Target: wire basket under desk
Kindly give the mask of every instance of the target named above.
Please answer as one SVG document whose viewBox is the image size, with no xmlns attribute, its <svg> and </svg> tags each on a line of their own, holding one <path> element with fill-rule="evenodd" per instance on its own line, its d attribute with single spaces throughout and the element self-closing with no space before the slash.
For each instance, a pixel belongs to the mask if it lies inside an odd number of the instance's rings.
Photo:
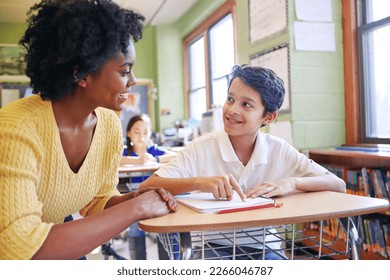
<svg viewBox="0 0 390 280">
<path fill-rule="evenodd" d="M 339 222 L 334 234 L 330 237 L 324 235 L 324 221 L 318 222 L 319 228 L 315 231 L 310 230 L 309 223 L 301 225 L 288 224 L 271 228 L 267 227 L 254 230 L 246 230 L 240 229 L 228 231 L 199 231 L 180 233 L 159 233 L 159 239 L 171 260 L 180 259 L 222 259 L 265 259 L 265 252 L 272 252 L 282 259 L 298 260 L 305 259 L 328 259 L 333 257 L 348 259 L 360 259 L 360 246 L 356 228 L 351 218 L 345 218 L 341 219 L 337 219 Z M 219 249 L 223 250 L 230 247 L 233 254 L 229 255 L 219 253 Z M 263 248 L 255 252 L 246 249 L 247 247 L 260 246 Z M 273 241 L 262 241 L 259 244 L 259 240 L 267 240 L 270 236 Z M 245 239 L 245 244 L 238 245 L 236 244 Z M 211 251 L 213 251 L 213 257 L 207 257 Z"/>
</svg>

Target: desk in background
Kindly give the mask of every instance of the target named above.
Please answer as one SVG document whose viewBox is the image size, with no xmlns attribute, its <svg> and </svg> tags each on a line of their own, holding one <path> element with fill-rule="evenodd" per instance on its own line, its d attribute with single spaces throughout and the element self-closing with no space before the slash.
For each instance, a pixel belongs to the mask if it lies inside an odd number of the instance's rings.
<svg viewBox="0 0 390 280">
<path fill-rule="evenodd" d="M 298 259 L 302 256 L 317 259 L 325 256 L 342 255 L 349 255 L 353 259 L 360 259 L 360 249 L 359 238 L 355 226 L 351 217 L 360 215 L 387 211 L 390 203 L 386 200 L 340 193 L 326 191 L 320 192 L 299 193 L 277 198 L 276 201 L 284 204 L 279 208 L 270 208 L 225 214 L 208 214 L 198 213 L 180 204 L 178 212 L 157 218 L 140 221 L 138 226 L 145 231 L 159 233 L 160 237 L 170 255 L 174 254 L 169 251 L 173 243 L 178 242 L 180 246 L 180 254 L 182 259 L 191 259 L 197 254 L 202 256 L 207 248 L 203 238 L 207 234 L 214 234 L 220 230 L 232 229 L 232 235 L 228 237 L 235 245 L 235 237 L 244 228 L 259 227 L 264 229 L 262 234 L 267 233 L 267 227 L 272 226 L 278 230 L 280 239 L 286 245 L 282 249 L 290 259 Z M 345 232 L 346 238 L 344 251 L 335 250 L 332 246 L 333 241 L 328 241 L 323 239 L 322 222 L 319 235 L 313 236 L 308 235 L 306 229 L 296 229 L 296 224 L 327 220 L 330 219 L 339 219 L 341 227 L 340 232 Z M 299 245 L 303 239 L 309 239 L 318 253 L 313 254 L 311 249 L 306 244 L 303 248 Z M 180 232 L 180 238 L 173 241 L 169 233 Z M 201 247 L 196 249 L 194 244 Z M 268 247 L 266 243 L 261 245 L 265 246 Z"/>
<path fill-rule="evenodd" d="M 149 163 L 145 164 L 132 164 L 120 165 L 118 171 L 119 182 L 118 189 L 121 193 L 124 193 L 138 188 L 138 186 L 133 186 L 133 182 L 132 182 L 131 178 L 137 176 L 145 176 L 145 178 L 149 177 L 152 173 L 159 169 L 161 165 L 161 163 Z"/>
</svg>

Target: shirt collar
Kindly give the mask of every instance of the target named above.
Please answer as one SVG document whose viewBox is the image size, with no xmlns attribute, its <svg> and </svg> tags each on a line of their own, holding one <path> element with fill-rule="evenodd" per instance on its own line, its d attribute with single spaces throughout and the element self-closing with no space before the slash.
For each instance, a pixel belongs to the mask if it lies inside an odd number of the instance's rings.
<svg viewBox="0 0 390 280">
<path fill-rule="evenodd" d="M 255 148 L 249 163 L 256 165 L 259 164 L 266 164 L 268 161 L 268 156 L 269 146 L 266 134 L 259 131 L 257 134 Z M 223 130 L 218 132 L 218 143 L 220 148 L 222 159 L 227 162 L 239 161 L 235 153 L 229 138 L 228 134 Z"/>
</svg>

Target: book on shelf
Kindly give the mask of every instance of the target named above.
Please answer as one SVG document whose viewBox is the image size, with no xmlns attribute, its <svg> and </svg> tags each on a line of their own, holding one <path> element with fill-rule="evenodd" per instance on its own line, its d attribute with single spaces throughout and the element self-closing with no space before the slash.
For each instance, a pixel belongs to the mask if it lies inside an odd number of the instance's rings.
<svg viewBox="0 0 390 280">
<path fill-rule="evenodd" d="M 279 207 L 280 205 L 276 203 L 274 199 L 264 197 L 248 198 L 243 202 L 237 193 L 233 191 L 233 198 L 229 201 L 225 199 L 215 199 L 212 193 L 208 193 L 195 191 L 175 196 L 178 202 L 198 212 L 203 213 L 219 213 L 219 214 L 256 209 L 270 207 Z"/>
<path fill-rule="evenodd" d="M 385 185 L 384 180 L 381 169 L 373 169 L 371 172 L 371 173 L 375 195 L 378 198 L 388 198 L 388 197 Z"/>
<path fill-rule="evenodd" d="M 361 172 L 362 172 L 363 188 L 366 195 L 371 196 L 373 197 L 372 188 L 370 188 L 370 174 L 369 169 L 365 168 L 367 167 L 362 167 Z"/>
<path fill-rule="evenodd" d="M 385 189 L 387 194 L 387 198 L 390 199 L 390 170 L 388 170 L 382 169 L 382 175 L 384 182 Z"/>
<path fill-rule="evenodd" d="M 389 186 L 389 178 L 385 173 L 389 173 L 390 176 L 390 171 L 382 168 L 369 168 L 363 167 L 360 169 L 352 169 L 346 171 L 346 178 L 343 178 L 346 182 L 348 190 L 352 193 L 365 196 L 370 196 L 372 197 L 390 199 Z"/>
<path fill-rule="evenodd" d="M 370 214 L 372 215 L 359 216 L 358 220 L 359 228 L 358 226 L 359 235 L 361 239 L 362 245 L 363 250 L 369 252 L 380 255 L 385 258 L 389 258 L 390 256 L 389 230 L 390 224 L 390 218 L 386 216 L 374 214 Z"/>
</svg>

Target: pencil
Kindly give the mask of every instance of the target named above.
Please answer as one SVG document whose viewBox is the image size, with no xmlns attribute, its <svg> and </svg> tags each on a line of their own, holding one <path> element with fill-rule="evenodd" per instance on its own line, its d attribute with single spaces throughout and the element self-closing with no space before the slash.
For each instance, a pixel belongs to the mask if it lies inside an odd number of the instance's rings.
<svg viewBox="0 0 390 280">
<path fill-rule="evenodd" d="M 274 207 L 278 208 L 282 206 L 282 203 L 275 203 L 277 202 L 269 204 L 252 206 L 245 207 L 228 209 L 220 210 L 216 213 L 220 214 L 223 214 L 236 212 L 252 210 L 266 208 Z"/>
</svg>

